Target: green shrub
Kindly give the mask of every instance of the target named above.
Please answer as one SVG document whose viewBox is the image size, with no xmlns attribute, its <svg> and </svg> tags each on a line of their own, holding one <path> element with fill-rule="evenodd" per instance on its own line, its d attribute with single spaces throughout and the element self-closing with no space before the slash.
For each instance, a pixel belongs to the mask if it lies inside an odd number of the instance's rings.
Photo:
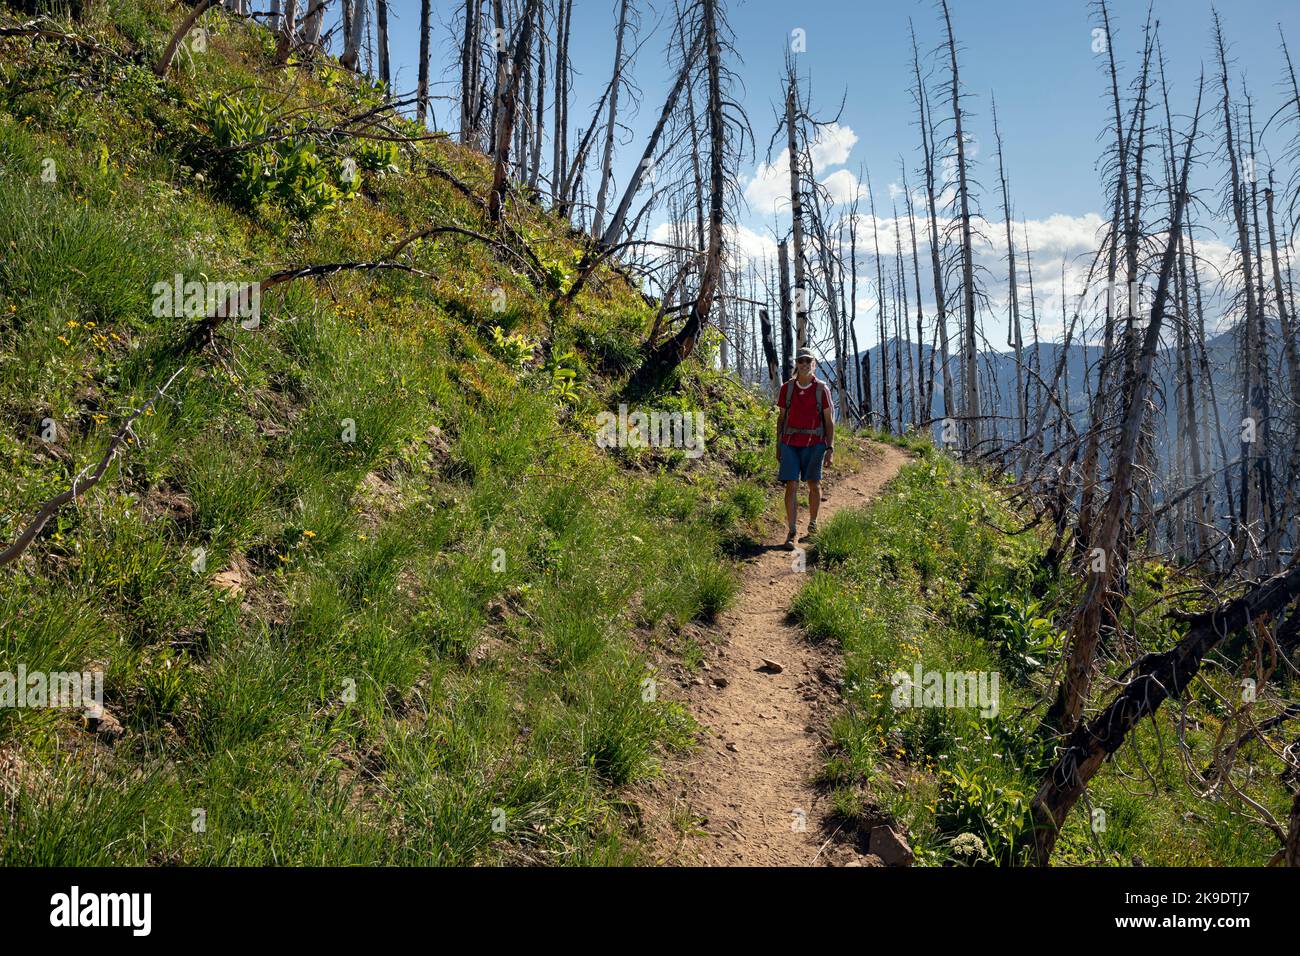
<svg viewBox="0 0 1300 956">
<path fill-rule="evenodd" d="M 356 194 L 361 182 L 356 168 L 375 170 L 395 169 L 393 143 L 379 145 L 367 141 L 350 158 L 322 160 L 321 144 L 303 135 L 285 135 L 277 125 L 277 117 L 265 96 L 236 97 L 211 96 L 196 109 L 210 130 L 210 139 L 200 141 L 196 151 L 205 167 L 230 199 L 249 210 L 273 201 L 299 221 L 307 222 Z"/>
<path fill-rule="evenodd" d="M 956 836 L 965 833 L 972 833 L 980 837 L 991 856 L 1003 865 L 1018 863 L 1032 841 L 1032 824 L 1029 812 L 1029 800 L 1026 794 L 997 780 L 959 765 L 940 771 L 940 794 L 935 813 L 935 823 L 941 833 Z"/>
</svg>

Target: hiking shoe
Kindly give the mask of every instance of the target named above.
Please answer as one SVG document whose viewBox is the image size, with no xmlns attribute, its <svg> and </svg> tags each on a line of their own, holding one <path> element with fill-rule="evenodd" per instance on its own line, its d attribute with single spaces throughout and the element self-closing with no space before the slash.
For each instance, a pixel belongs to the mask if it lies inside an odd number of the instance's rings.
<svg viewBox="0 0 1300 956">
<path fill-rule="evenodd" d="M 785 548 L 792 551 L 796 549 L 797 529 L 790 528 L 785 543 Z"/>
<path fill-rule="evenodd" d="M 807 530 L 807 535 L 810 537 L 818 532 L 818 524 L 816 520 L 812 520 L 809 524 Z"/>
</svg>

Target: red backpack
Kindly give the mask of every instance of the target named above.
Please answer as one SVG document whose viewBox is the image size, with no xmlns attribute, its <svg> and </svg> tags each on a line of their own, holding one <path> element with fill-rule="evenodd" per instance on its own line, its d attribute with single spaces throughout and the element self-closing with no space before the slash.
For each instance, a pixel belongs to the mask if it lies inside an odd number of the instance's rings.
<svg viewBox="0 0 1300 956">
<path fill-rule="evenodd" d="M 807 404 L 796 400 L 808 392 L 798 388 L 797 379 L 793 378 L 783 384 L 778 395 L 778 406 L 787 412 L 781 439 L 784 443 L 793 445 L 816 444 L 825 438 L 824 411 L 832 404 L 828 386 L 819 379 L 815 379 L 809 389 L 814 392 L 812 409 L 808 409 Z M 812 440 L 788 441 L 791 436 L 813 436 Z M 810 416 L 816 421 L 809 421 Z"/>
</svg>

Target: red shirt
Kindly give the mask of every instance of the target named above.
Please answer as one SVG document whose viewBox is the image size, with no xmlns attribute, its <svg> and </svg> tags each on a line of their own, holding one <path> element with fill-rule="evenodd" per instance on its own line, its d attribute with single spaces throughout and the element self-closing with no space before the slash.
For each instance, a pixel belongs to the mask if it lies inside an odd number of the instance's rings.
<svg viewBox="0 0 1300 956">
<path fill-rule="evenodd" d="M 792 447 L 806 447 L 826 442 L 823 412 L 831 403 L 828 387 L 814 376 L 808 386 L 800 386 L 796 377 L 783 384 L 778 394 L 777 406 L 787 411 L 785 426 L 780 437 L 781 442 Z M 817 429 L 820 425 L 823 434 L 786 434 L 791 429 Z"/>
</svg>

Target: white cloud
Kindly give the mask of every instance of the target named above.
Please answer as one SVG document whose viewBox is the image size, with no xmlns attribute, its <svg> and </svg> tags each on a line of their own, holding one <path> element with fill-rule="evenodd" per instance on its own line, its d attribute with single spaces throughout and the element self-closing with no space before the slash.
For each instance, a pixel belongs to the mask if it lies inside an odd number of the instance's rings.
<svg viewBox="0 0 1300 956">
<path fill-rule="evenodd" d="M 783 210 L 788 214 L 789 198 L 789 174 L 788 151 L 784 150 L 771 164 L 763 163 L 758 166 L 754 175 L 745 186 L 744 195 L 754 212 L 762 218 L 768 218 Z"/>
<path fill-rule="evenodd" d="M 1092 212 L 1081 215 L 1058 214 L 1013 223 L 1012 237 L 1017 251 L 1017 287 L 1025 340 L 1031 335 L 1029 291 L 1032 282 L 1040 338 L 1059 342 L 1065 330 L 1061 304 L 1064 295 L 1067 322 L 1075 310 L 1092 260 L 1104 237 L 1107 221 L 1099 213 Z M 978 322 L 991 348 L 1005 348 L 1009 306 L 1005 224 L 999 220 L 982 223 L 983 238 L 976 238 L 974 250 L 988 304 L 980 304 Z M 1206 321 L 1211 334 L 1231 324 L 1238 316 L 1231 312 L 1224 317 L 1215 287 L 1223 275 L 1233 285 L 1238 260 L 1232 247 L 1202 228 L 1196 242 L 1206 296 Z M 872 216 L 863 212 L 857 216 L 857 327 L 860 344 L 865 348 L 876 342 L 876 266 Z M 915 319 L 915 279 L 912 274 L 911 233 L 906 215 L 878 217 L 874 222 L 878 238 L 887 302 L 891 301 L 897 240 L 902 245 L 913 332 Z M 726 238 L 730 266 L 744 270 L 751 264 L 776 261 L 776 241 L 770 234 L 729 222 Z M 918 214 L 916 228 L 927 339 L 931 335 L 934 313 L 928 219 Z M 856 186 L 856 179 L 846 170 L 839 170 L 823 179 L 833 196 Z M 672 242 L 671 225 L 662 222 L 651 234 L 657 241 Z M 1103 296 L 1104 271 L 1094 275 L 1090 295 Z M 1300 248 L 1281 249 L 1284 267 L 1300 258 Z M 956 335 L 958 302 L 949 301 L 950 334 Z M 1025 268 L 1026 234 L 1032 258 L 1032 276 Z M 1095 326 L 1096 309 L 1084 309 L 1085 322 Z M 954 221 L 944 218 L 937 223 L 941 236 Z M 819 308 L 814 308 L 814 322 L 824 322 Z M 948 295 L 954 295 L 953 276 L 948 276 Z M 814 281 L 821 280 L 814 260 Z M 1160 245 L 1165 237 L 1156 235 L 1153 240 Z M 1089 328 L 1090 341 L 1097 329 Z"/>
<path fill-rule="evenodd" d="M 760 163 L 746 183 L 744 193 L 754 213 L 764 219 L 780 214 L 788 215 L 790 199 L 789 182 L 790 177 L 789 150 L 784 148 L 770 163 Z M 814 175 L 819 176 L 828 169 L 845 163 L 858 139 L 857 134 L 847 125 L 832 123 L 818 128 L 817 134 L 809 149 Z M 851 198 L 857 180 L 847 170 L 840 170 L 821 180 L 832 189 L 832 197 L 838 192 Z M 833 178 L 835 186 L 829 186 Z"/>
<path fill-rule="evenodd" d="M 732 253 L 732 262 L 742 268 L 750 262 L 761 262 L 765 256 L 774 261 L 777 254 L 777 243 L 771 236 L 758 233 L 744 226 L 728 226 L 725 243 Z"/>
<path fill-rule="evenodd" d="M 1061 319 L 1061 274 L 1065 266 L 1067 304 L 1071 309 L 1084 281 L 1091 256 L 1098 247 L 1106 221 L 1095 212 L 1077 216 L 1054 214 L 1043 219 L 1013 222 L 1012 238 L 1016 246 L 1018 270 L 1017 285 L 1026 337 L 1030 322 L 1029 297 L 1030 277 L 1024 265 L 1026 231 L 1032 258 L 1032 281 L 1040 333 L 1046 339 L 1059 338 L 1063 331 Z M 976 237 L 973 250 L 977 267 L 983 268 L 980 280 L 988 297 L 988 308 L 981 307 L 979 320 L 993 348 L 1005 337 L 1009 299 L 1006 258 L 1006 226 L 999 220 L 981 224 L 982 239 Z M 872 218 L 862 214 L 857 219 L 859 267 L 858 313 L 860 334 L 868 341 L 875 342 L 874 325 L 877 306 Z M 896 236 L 901 240 L 910 298 L 916 285 L 911 273 L 911 233 L 906 216 L 877 218 L 876 223 L 888 298 L 894 266 Z M 918 250 L 922 272 L 921 281 L 927 325 L 934 319 L 933 280 L 930 269 L 929 218 L 919 214 L 916 220 Z M 955 221 L 943 217 L 937 224 L 941 236 Z M 952 311 L 956 304 L 949 302 L 950 322 L 956 323 Z"/>
<path fill-rule="evenodd" d="M 724 244 L 729 256 L 728 265 L 744 269 L 750 262 L 760 263 L 766 257 L 774 260 L 777 254 L 777 243 L 771 236 L 757 232 L 745 226 L 729 222 L 724 227 Z M 654 242 L 674 243 L 674 232 L 671 222 L 662 222 L 650 232 L 650 237 Z M 693 234 L 694 227 L 692 223 L 689 228 Z"/>
<path fill-rule="evenodd" d="M 830 167 L 844 164 L 859 138 L 850 126 L 833 123 L 819 127 L 816 137 L 809 150 L 815 175 Z"/>
<path fill-rule="evenodd" d="M 851 204 L 854 197 L 863 191 L 856 176 L 846 169 L 841 169 L 832 173 L 821 181 L 832 201 L 839 204 Z"/>
<path fill-rule="evenodd" d="M 1018 223 L 1013 223 L 1013 238 L 1019 246 L 1023 246 L 1025 234 L 1027 230 L 1031 251 L 1035 256 L 1074 253 L 1087 249 L 1094 249 L 1102 236 L 1106 223 L 1098 213 L 1089 213 L 1082 216 L 1055 214 L 1044 219 L 1026 221 L 1023 227 Z M 998 246 L 1000 254 L 1005 255 L 1005 225 L 1000 224 L 1000 229 L 993 230 L 1001 237 Z"/>
</svg>

